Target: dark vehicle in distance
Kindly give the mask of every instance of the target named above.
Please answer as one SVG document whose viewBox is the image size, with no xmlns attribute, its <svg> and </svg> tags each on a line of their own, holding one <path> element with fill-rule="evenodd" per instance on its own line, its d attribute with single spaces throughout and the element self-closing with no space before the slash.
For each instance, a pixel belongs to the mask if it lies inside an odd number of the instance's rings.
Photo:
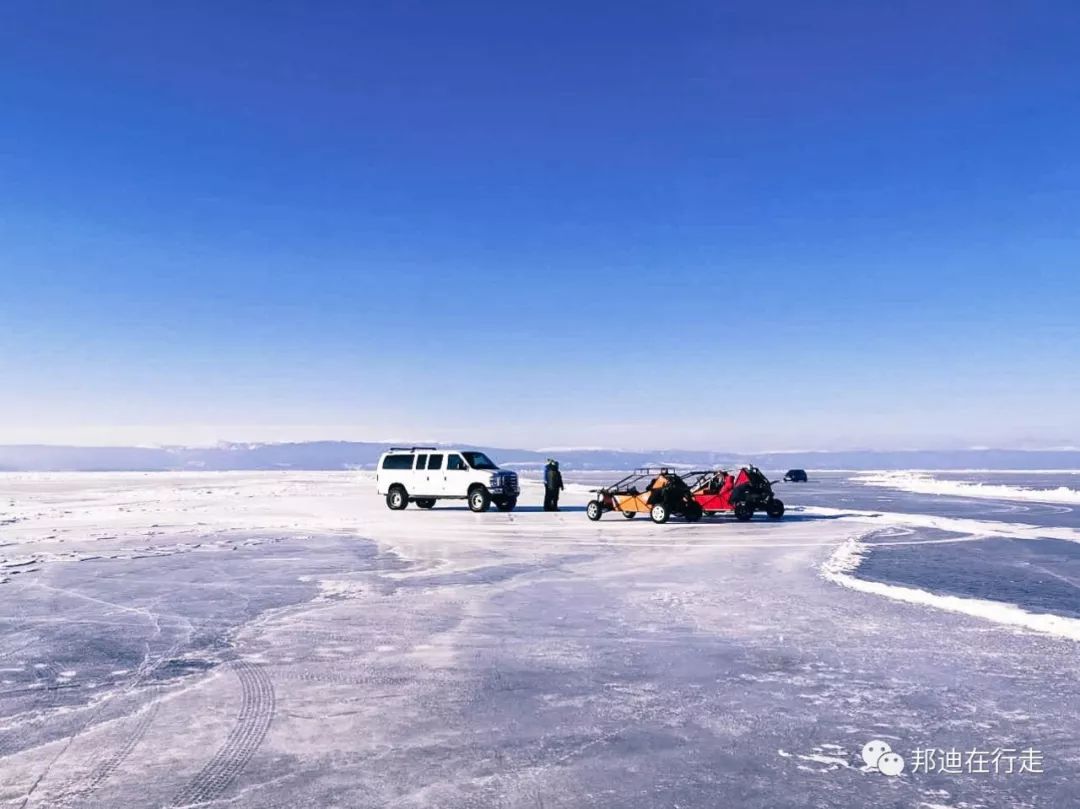
<svg viewBox="0 0 1080 809">
<path fill-rule="evenodd" d="M 806 471 L 802 469 L 789 469 L 782 479 L 786 482 L 808 482 L 808 477 Z"/>
</svg>

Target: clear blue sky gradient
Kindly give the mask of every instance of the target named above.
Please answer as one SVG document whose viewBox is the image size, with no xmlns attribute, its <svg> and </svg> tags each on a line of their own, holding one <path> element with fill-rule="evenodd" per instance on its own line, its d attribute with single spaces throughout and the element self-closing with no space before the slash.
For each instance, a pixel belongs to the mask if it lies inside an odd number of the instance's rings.
<svg viewBox="0 0 1080 809">
<path fill-rule="evenodd" d="M 6 2 L 0 11 L 0 442 L 148 443 L 339 438 L 439 439 L 501 444 L 741 449 L 1080 445 L 1080 6 L 1073 2 L 285 3 Z"/>
</svg>

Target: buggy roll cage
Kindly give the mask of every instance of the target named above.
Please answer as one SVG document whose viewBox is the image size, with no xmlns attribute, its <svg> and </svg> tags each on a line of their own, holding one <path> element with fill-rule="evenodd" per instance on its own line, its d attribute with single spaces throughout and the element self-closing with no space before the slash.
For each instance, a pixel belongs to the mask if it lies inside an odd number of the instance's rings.
<svg viewBox="0 0 1080 809">
<path fill-rule="evenodd" d="M 615 483 L 610 485 L 589 490 L 598 493 L 611 493 L 628 489 L 630 484 L 637 481 L 648 477 L 653 478 L 663 475 L 679 475 L 668 467 L 642 467 L 635 470 Z"/>
<path fill-rule="evenodd" d="M 696 489 L 708 479 L 714 476 L 722 473 L 729 476 L 733 474 L 729 471 L 721 468 L 716 469 L 698 470 L 689 471 L 682 475 L 683 479 L 691 489 Z"/>
<path fill-rule="evenodd" d="M 739 473 L 720 468 L 691 470 L 679 472 L 669 467 L 642 467 L 636 469 L 621 479 L 612 484 L 589 490 L 595 493 L 629 493 L 632 484 L 640 480 L 662 476 L 676 477 L 691 490 L 697 489 L 709 478 L 721 472 L 733 477 Z M 748 464 L 738 469 L 745 469 L 750 476 L 758 475 L 771 485 L 780 481 L 768 481 L 767 477 L 755 465 Z"/>
<path fill-rule="evenodd" d="M 731 476 L 736 476 L 739 470 L 745 469 L 752 479 L 756 474 L 762 479 L 767 481 L 771 485 L 781 482 L 780 480 L 775 480 L 769 481 L 767 477 L 759 468 L 752 464 L 739 465 L 737 470 L 733 471 L 720 468 L 704 470 L 695 470 L 686 472 L 681 475 L 688 485 L 693 489 L 699 486 L 709 477 L 721 473 Z"/>
</svg>

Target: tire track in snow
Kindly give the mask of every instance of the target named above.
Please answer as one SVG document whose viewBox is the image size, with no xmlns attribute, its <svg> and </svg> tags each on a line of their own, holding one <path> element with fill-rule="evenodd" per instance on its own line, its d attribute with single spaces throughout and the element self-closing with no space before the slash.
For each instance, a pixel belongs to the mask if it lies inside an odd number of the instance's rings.
<svg viewBox="0 0 1080 809">
<path fill-rule="evenodd" d="M 158 710 L 158 700 L 161 690 L 156 684 L 151 690 L 149 706 L 131 732 L 114 750 L 101 752 L 86 781 L 81 783 L 70 783 L 50 799 L 49 806 L 70 806 L 72 801 L 83 801 L 122 764 L 146 734 Z M 143 662 L 124 688 L 123 692 L 130 692 L 149 677 L 165 657 L 151 663 L 148 651 Z M 95 719 L 105 707 L 108 698 L 94 709 L 84 723 L 69 737 L 61 756 L 87 728 L 92 727 Z M 57 757 L 36 781 L 24 800 L 24 806 L 28 803 L 38 785 L 48 774 Z"/>
<path fill-rule="evenodd" d="M 224 744 L 203 768 L 173 800 L 173 807 L 187 806 L 211 802 L 221 796 L 247 764 L 267 735 L 276 707 L 276 698 L 272 682 L 260 665 L 234 660 L 232 667 L 240 682 L 242 692 L 241 705 L 237 720 Z"/>
<path fill-rule="evenodd" d="M 161 685 L 151 684 L 148 706 L 128 736 L 111 751 L 107 749 L 99 753 L 87 779 L 68 783 L 52 801 L 53 805 L 67 807 L 74 801 L 82 802 L 124 762 L 147 733 L 159 708 L 159 698 L 162 692 Z M 163 663 L 181 648 L 182 641 L 178 641 L 169 649 L 154 659 L 148 640 L 143 660 L 133 675 L 122 688 L 122 693 L 129 694 L 151 677 Z M 69 740 L 68 746 L 85 730 L 91 726 L 106 704 L 102 702 L 92 713 L 86 722 Z M 150 611 L 135 609 L 149 616 L 154 626 L 154 638 L 162 635 L 161 615 Z M 192 625 L 185 620 L 190 631 Z"/>
<path fill-rule="evenodd" d="M 131 732 L 119 746 L 97 763 L 84 783 L 76 788 L 61 795 L 56 798 L 56 806 L 69 806 L 74 802 L 81 802 L 87 799 L 127 758 L 147 733 L 159 709 L 160 686 L 154 686 L 150 696 L 149 707 L 144 711 Z"/>
<path fill-rule="evenodd" d="M 276 679 L 283 680 L 289 680 L 299 682 L 338 685 L 389 686 L 405 686 L 415 681 L 415 677 L 375 674 L 377 673 L 343 674 L 332 671 L 323 671 L 306 670 L 298 671 L 282 669 Z M 348 662 L 356 662 L 354 658 Z"/>
</svg>

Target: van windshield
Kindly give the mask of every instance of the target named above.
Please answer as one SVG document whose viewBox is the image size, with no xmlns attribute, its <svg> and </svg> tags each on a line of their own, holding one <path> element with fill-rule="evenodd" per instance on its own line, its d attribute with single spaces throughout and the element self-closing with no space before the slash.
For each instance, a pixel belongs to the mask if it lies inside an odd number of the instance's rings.
<svg viewBox="0 0 1080 809">
<path fill-rule="evenodd" d="M 473 469 L 480 470 L 494 470 L 498 468 L 483 452 L 467 451 L 462 453 L 468 463 Z"/>
</svg>

